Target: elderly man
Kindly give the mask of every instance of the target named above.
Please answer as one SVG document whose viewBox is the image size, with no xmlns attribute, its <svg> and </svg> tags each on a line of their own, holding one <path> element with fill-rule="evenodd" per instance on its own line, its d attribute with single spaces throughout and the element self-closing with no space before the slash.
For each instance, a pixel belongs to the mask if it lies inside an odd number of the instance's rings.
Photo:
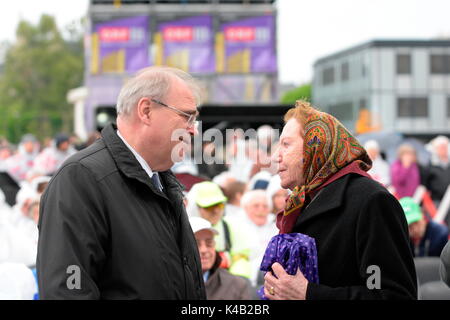
<svg viewBox="0 0 450 320">
<path fill-rule="evenodd" d="M 368 155 L 372 161 L 372 167 L 368 172 L 372 177 L 375 180 L 379 182 L 387 188 L 391 185 L 390 169 L 389 164 L 384 160 L 382 158 L 380 154 L 380 148 L 378 142 L 375 140 L 370 140 L 365 143 L 364 147 Z"/>
<path fill-rule="evenodd" d="M 277 225 L 282 233 L 301 233 L 315 239 L 318 258 L 319 284 L 309 282 L 299 269 L 295 275 L 288 274 L 277 261 L 265 275 L 264 292 L 265 296 L 270 299 L 415 299 L 417 294 L 415 269 L 408 241 L 408 229 L 400 204 L 384 187 L 370 178 L 366 172 L 370 167 L 371 161 L 366 152 L 354 137 L 333 117 L 326 113 L 317 111 L 306 102 L 298 101 L 295 108 L 289 109 L 284 119 L 286 123 L 280 138 L 280 144 L 272 159 L 277 163 L 282 187 L 293 190 L 286 203 L 285 210 L 277 216 Z"/>
<path fill-rule="evenodd" d="M 409 234 L 411 242 L 411 247 L 415 257 L 434 256 L 440 256 L 441 253 L 449 238 L 449 231 L 447 227 L 443 225 L 430 220 L 423 215 L 420 205 L 416 203 L 414 199 L 409 197 L 405 197 L 399 200 L 404 212 L 408 224 Z"/>
<path fill-rule="evenodd" d="M 221 257 L 215 249 L 215 238 L 218 234 L 218 231 L 212 227 L 211 223 L 205 219 L 198 217 L 190 217 L 189 220 L 196 239 L 201 261 L 203 276 L 205 283 L 206 291 L 208 300 L 248 300 L 252 298 L 250 282 L 242 277 L 233 275 L 227 270 L 219 267 L 221 263 Z"/>
<path fill-rule="evenodd" d="M 170 170 L 173 164 L 172 151 L 178 143 L 189 143 L 191 139 L 172 139 L 172 133 L 181 130 L 191 136 L 195 133 L 199 89 L 192 77 L 180 70 L 162 67 L 153 67 L 143 70 L 125 84 L 119 95 L 117 105 L 117 125 L 108 125 L 102 132 L 102 138 L 70 158 L 54 176 L 42 197 L 39 226 L 40 230 L 37 262 L 40 296 L 45 299 L 205 299 L 205 292 L 197 246 L 184 207 L 181 187 Z"/>
<path fill-rule="evenodd" d="M 216 239 L 216 249 L 220 254 L 222 258 L 222 263 L 219 267 L 229 269 L 230 273 L 248 278 L 250 277 L 250 264 L 248 259 L 249 253 L 248 239 L 249 237 L 247 231 L 240 225 L 236 223 L 231 219 L 224 217 L 224 210 L 227 199 L 217 184 L 207 181 L 196 184 L 192 189 L 195 194 L 195 200 L 200 216 L 210 222 L 218 232 Z"/>
</svg>

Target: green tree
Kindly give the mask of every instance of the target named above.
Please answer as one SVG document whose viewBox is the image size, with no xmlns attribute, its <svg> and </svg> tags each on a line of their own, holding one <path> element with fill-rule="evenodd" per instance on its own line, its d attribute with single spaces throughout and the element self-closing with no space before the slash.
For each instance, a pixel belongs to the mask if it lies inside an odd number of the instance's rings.
<svg viewBox="0 0 450 320">
<path fill-rule="evenodd" d="M 302 99 L 301 100 L 311 101 L 311 95 L 312 89 L 311 84 L 304 84 L 292 90 L 286 92 L 283 96 L 281 100 L 282 104 L 294 104 L 296 100 Z"/>
<path fill-rule="evenodd" d="M 68 39 L 63 38 L 63 32 L 59 30 L 53 17 L 48 15 L 42 15 L 37 25 L 33 25 L 26 21 L 20 21 L 16 31 L 16 41 L 7 50 L 2 74 L 0 78 L 0 136 L 5 135 L 10 141 L 17 142 L 24 133 L 33 133 L 40 138 L 51 136 L 60 131 L 70 133 L 72 129 L 73 117 L 73 107 L 67 102 L 66 97 L 68 90 L 81 85 L 83 77 L 83 55 L 82 32 L 73 24 L 65 30 Z"/>
</svg>

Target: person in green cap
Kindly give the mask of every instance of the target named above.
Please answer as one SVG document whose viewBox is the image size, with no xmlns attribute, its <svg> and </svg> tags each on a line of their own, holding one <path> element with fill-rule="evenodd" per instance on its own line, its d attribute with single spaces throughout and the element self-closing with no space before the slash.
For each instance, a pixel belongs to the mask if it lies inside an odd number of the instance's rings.
<svg viewBox="0 0 450 320">
<path fill-rule="evenodd" d="M 193 188 L 195 192 L 195 200 L 200 216 L 208 221 L 212 224 L 213 228 L 217 230 L 219 234 L 215 237 L 216 243 L 216 249 L 221 256 L 222 260 L 221 267 L 228 269 L 230 273 L 248 278 L 251 276 L 251 268 L 249 258 L 250 253 L 248 235 L 231 219 L 224 217 L 225 204 L 227 199 L 218 185 L 212 182 L 207 181 L 196 184 Z"/>
<path fill-rule="evenodd" d="M 399 200 L 405 214 L 406 220 L 407 220 L 412 249 L 415 257 L 434 256 L 439 257 L 448 240 L 449 235 L 449 231 L 447 227 L 428 219 L 423 214 L 420 205 L 415 202 L 413 198 L 409 197 L 405 197 Z"/>
</svg>

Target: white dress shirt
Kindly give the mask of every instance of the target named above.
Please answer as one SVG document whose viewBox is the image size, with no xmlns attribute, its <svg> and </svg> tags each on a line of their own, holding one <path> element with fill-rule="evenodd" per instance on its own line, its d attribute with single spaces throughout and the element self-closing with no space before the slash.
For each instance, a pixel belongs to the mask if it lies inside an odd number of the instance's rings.
<svg viewBox="0 0 450 320">
<path fill-rule="evenodd" d="M 153 171 L 145 160 L 131 145 L 130 146 L 121 134 L 120 134 L 119 130 L 117 130 L 117 134 L 119 137 L 129 149 L 133 154 L 141 166 L 148 175 L 151 180 L 153 180 L 152 177 L 154 174 L 158 175 L 158 173 Z M 159 188 L 161 190 L 163 190 L 163 187 L 161 183 L 158 178 Z"/>
</svg>

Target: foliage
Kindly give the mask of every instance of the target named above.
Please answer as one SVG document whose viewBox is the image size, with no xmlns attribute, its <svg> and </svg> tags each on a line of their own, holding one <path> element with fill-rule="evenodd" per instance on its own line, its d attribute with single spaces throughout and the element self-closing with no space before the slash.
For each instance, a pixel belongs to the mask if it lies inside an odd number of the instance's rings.
<svg viewBox="0 0 450 320">
<path fill-rule="evenodd" d="M 51 136 L 60 131 L 71 133 L 73 118 L 73 107 L 67 102 L 66 95 L 69 90 L 81 85 L 83 77 L 83 53 L 82 34 L 74 23 L 65 31 L 69 39 L 63 38 L 63 33 L 59 30 L 53 17 L 48 15 L 43 15 L 36 26 L 26 21 L 20 21 L 16 31 L 16 41 L 7 50 L 2 73 L 0 77 L 0 135 L 5 135 L 9 141 L 18 142 L 24 133 L 32 133 L 41 138 Z"/>
<path fill-rule="evenodd" d="M 311 84 L 304 84 L 292 90 L 286 92 L 283 96 L 281 100 L 282 104 L 295 104 L 295 101 L 300 99 L 302 100 L 311 101 L 311 95 L 312 89 Z"/>
</svg>

